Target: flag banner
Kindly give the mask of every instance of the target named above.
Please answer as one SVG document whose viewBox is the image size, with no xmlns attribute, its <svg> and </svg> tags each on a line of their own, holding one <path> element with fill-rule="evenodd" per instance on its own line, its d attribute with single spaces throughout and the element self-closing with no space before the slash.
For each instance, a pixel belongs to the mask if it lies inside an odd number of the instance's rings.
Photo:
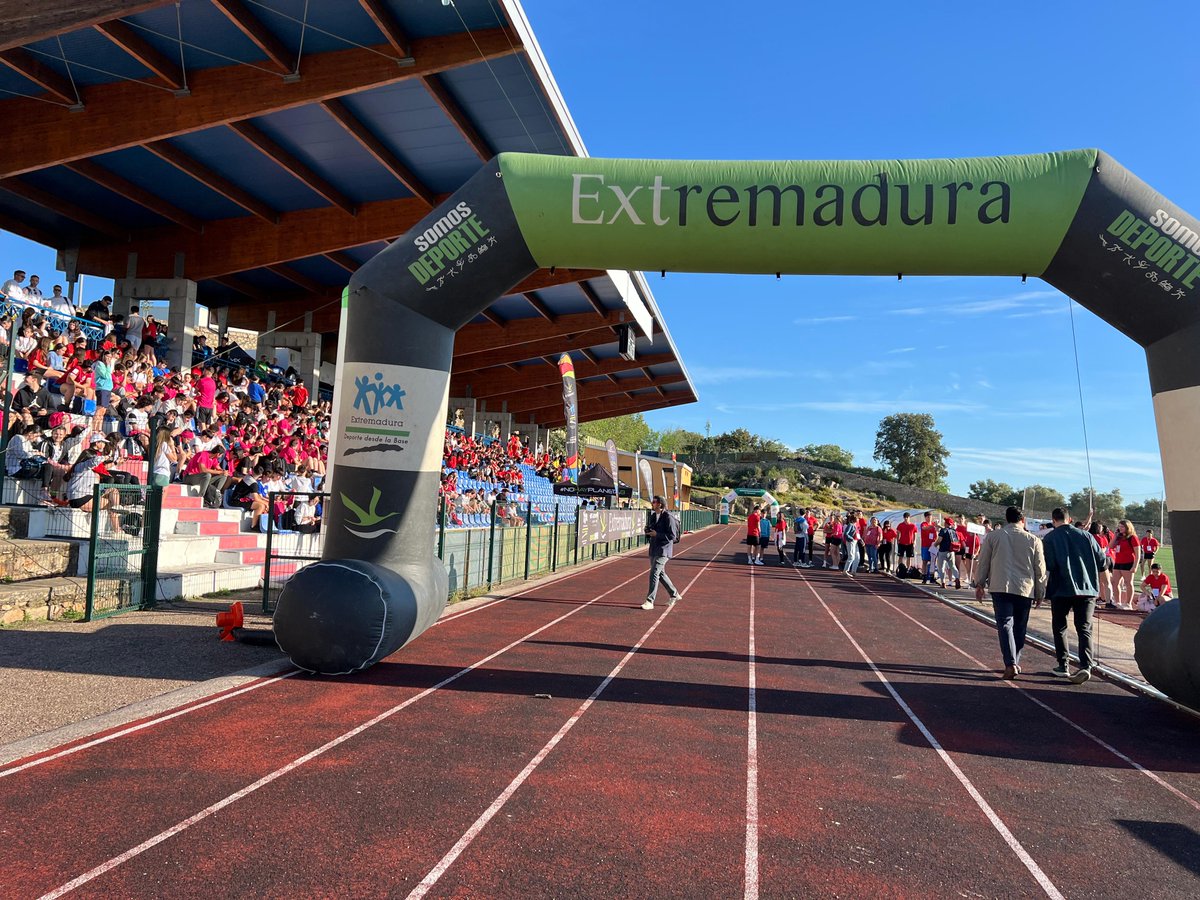
<svg viewBox="0 0 1200 900">
<path fill-rule="evenodd" d="M 618 451 L 615 441 L 610 438 L 606 442 L 606 447 L 610 472 L 615 486 L 620 484 L 619 472 Z"/>
<path fill-rule="evenodd" d="M 646 499 L 649 499 L 654 493 L 652 469 L 649 462 L 646 458 L 641 457 L 638 464 L 642 482 L 644 483 L 645 489 Z"/>
<path fill-rule="evenodd" d="M 578 402 L 576 378 L 573 363 L 569 354 L 565 353 L 559 358 L 558 365 L 562 377 L 565 429 L 566 433 L 565 450 L 565 462 L 563 476 L 564 481 L 575 482 L 579 467 L 578 450 Z"/>
</svg>

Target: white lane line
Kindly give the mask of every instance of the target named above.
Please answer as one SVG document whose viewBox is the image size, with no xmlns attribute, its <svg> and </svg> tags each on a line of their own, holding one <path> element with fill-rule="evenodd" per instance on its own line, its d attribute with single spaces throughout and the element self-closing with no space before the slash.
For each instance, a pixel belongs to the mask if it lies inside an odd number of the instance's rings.
<svg viewBox="0 0 1200 900">
<path fill-rule="evenodd" d="M 747 771 L 746 794 L 745 889 L 744 897 L 748 900 L 757 900 L 759 893 L 759 851 L 758 846 L 759 828 L 757 721 L 755 621 L 755 590 L 754 573 L 752 567 L 750 581 L 750 605 L 748 655 L 749 663 L 748 686 Z"/>
<path fill-rule="evenodd" d="M 502 654 L 577 613 L 640 577 L 645 577 L 643 573 L 638 573 L 592 599 L 439 682 L 291 762 L 171 827 L 43 895 L 39 900 L 54 900 L 128 861 L 196 824 L 312 760 L 335 748 L 409 706 L 441 689 Z"/>
<path fill-rule="evenodd" d="M 0 779 L 111 741 L 247 693 L 294 676 L 300 674 L 300 670 L 296 669 L 196 704 L 187 706 L 169 713 L 97 738 L 7 769 L 0 770 Z"/>
<path fill-rule="evenodd" d="M 797 571 L 797 575 L 837 625 L 878 679 L 965 789 L 1007 844 L 1039 884 L 1047 895 L 1055 900 L 1065 900 L 1054 884 L 1033 859 L 979 792 L 968 778 L 954 762 L 923 722 L 903 699 L 808 580 Z"/>
<path fill-rule="evenodd" d="M 294 676 L 305 673 L 297 669 L 273 678 L 259 682 L 238 690 L 225 693 L 203 702 L 182 707 L 169 713 L 95 739 L 24 763 L 7 769 L 0 769 L 0 779 L 79 752 L 163 723 L 190 713 Z M 498 605 L 506 600 L 518 598 L 548 585 L 541 583 L 516 594 L 501 597 L 472 609 L 441 618 L 435 622 L 431 628 L 463 617 L 472 613 Z M 621 560 L 624 556 L 616 556 L 596 565 L 569 573 L 551 583 L 556 583 L 589 571 L 594 571 L 612 561 Z"/>
<path fill-rule="evenodd" d="M 535 770 L 568 733 L 670 613 L 672 606 L 666 609 L 559 730 L 543 747 L 483 813 L 477 819 L 416 887 L 408 895 L 408 900 L 416 900 L 425 896 Z M 684 589 L 685 594 L 704 573 L 733 537 L 732 533 L 714 555 L 693 578 Z"/>
<path fill-rule="evenodd" d="M 1133 769 L 1141 773 L 1200 813 L 1200 802 L 1178 789 L 1101 738 L 1056 710 L 1035 696 L 1015 681 L 1005 681 L 1006 685 L 1017 690 L 1032 702 L 1112 754 Z M 984 670 L 990 670 L 988 666 L 949 640 L 933 630 L 867 586 L 862 585 L 869 593 L 960 654 Z"/>
</svg>

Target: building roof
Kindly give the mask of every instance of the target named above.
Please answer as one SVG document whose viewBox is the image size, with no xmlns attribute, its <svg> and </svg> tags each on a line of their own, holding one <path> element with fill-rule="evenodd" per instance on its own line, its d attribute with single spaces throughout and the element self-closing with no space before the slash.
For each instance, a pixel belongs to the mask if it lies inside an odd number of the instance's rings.
<svg viewBox="0 0 1200 900">
<path fill-rule="evenodd" d="M 228 324 L 256 330 L 313 328 L 336 339 L 339 293 L 355 269 L 400 236 L 501 150 L 584 156 L 587 152 L 517 0 L 209 0 L 43 1 L 5 4 L 6 33 L 0 40 L 0 114 L 9 125 L 0 166 L 0 227 L 59 249 L 62 269 L 101 277 L 190 278 L 198 283 L 198 302 L 212 309 L 228 308 Z M 544 425 L 562 421 L 554 360 L 566 350 L 576 358 L 582 420 L 692 402 L 697 395 L 645 281 L 639 274 L 562 269 L 538 271 L 458 333 L 452 394 L 484 396 Z M 636 361 L 619 359 L 614 326 L 651 314 L 654 328 L 636 338 Z"/>
</svg>

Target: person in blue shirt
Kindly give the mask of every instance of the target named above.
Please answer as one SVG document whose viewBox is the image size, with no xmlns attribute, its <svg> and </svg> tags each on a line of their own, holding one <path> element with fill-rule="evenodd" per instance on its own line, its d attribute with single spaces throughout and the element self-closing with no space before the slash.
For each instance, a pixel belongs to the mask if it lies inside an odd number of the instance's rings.
<svg viewBox="0 0 1200 900">
<path fill-rule="evenodd" d="M 247 394 L 250 400 L 255 403 L 262 403 L 266 396 L 266 392 L 260 382 L 257 374 L 251 374 L 249 384 L 247 390 Z"/>
</svg>

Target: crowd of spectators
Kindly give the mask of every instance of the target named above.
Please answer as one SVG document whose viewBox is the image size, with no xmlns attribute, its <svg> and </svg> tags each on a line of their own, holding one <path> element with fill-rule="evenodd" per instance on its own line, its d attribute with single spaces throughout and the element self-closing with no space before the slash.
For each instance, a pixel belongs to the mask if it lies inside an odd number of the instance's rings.
<svg viewBox="0 0 1200 900">
<path fill-rule="evenodd" d="M 515 431 L 506 440 L 482 438 L 448 427 L 445 434 L 441 479 L 439 494 L 445 501 L 446 520 L 449 525 L 459 527 L 466 525 L 476 516 L 490 516 L 491 507 L 495 503 L 497 524 L 519 526 L 525 523 L 529 493 L 525 475 L 543 478 L 552 483 L 560 478 L 564 463 L 562 455 L 552 455 L 541 443 L 535 446 Z"/>
<path fill-rule="evenodd" d="M 13 356 L 14 386 L 5 455 L 6 475 L 40 484 L 40 503 L 89 510 L 95 483 L 137 483 L 141 466 L 127 463 L 147 461 L 150 479 L 161 486 L 176 481 L 196 486 L 208 507 L 233 506 L 259 516 L 270 511 L 282 527 L 314 532 L 320 524 L 320 506 L 303 495 L 318 489 L 327 469 L 330 404 L 311 397 L 303 384 L 262 360 L 245 366 L 229 361 L 229 354 L 211 353 L 202 339 L 193 346 L 193 366 L 170 368 L 163 361 L 169 342 L 161 325 L 132 306 L 129 317 L 110 314 L 111 298 L 105 297 L 82 311 L 71 308 L 56 285 L 51 297 L 42 298 L 34 275 L 27 288 L 21 270 L 1 288 L 6 312 L 0 316 L 0 354 Z M 104 491 L 101 504 L 109 510 L 118 504 L 115 491 Z M 268 493 L 295 492 L 269 509 Z M 9 341 L 15 315 L 20 317 L 16 342 Z"/>
</svg>

